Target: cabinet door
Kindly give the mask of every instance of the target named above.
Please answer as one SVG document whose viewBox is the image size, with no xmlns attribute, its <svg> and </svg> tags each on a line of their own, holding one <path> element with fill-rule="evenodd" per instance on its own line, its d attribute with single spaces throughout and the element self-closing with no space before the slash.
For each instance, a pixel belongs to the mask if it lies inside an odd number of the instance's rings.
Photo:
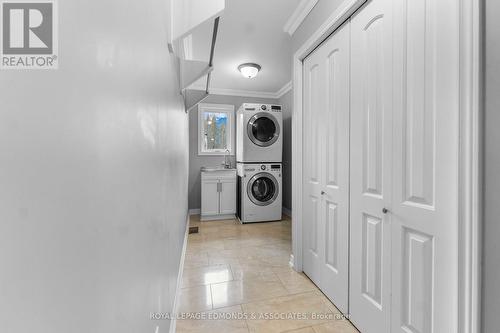
<svg viewBox="0 0 500 333">
<path fill-rule="evenodd" d="M 201 206 L 201 216 L 215 215 L 219 215 L 219 196 L 218 189 L 219 179 L 210 179 L 208 180 L 202 180 Z"/>
<path fill-rule="evenodd" d="M 233 179 L 221 179 L 220 182 L 220 214 L 236 214 L 236 179 L 232 178 Z"/>
</svg>

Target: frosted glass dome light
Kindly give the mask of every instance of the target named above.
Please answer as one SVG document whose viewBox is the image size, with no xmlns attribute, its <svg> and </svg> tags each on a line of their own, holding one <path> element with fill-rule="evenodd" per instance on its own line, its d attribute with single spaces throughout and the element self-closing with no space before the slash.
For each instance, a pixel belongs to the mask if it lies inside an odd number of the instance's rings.
<svg viewBox="0 0 500 333">
<path fill-rule="evenodd" d="M 238 69 L 244 77 L 248 78 L 252 78 L 256 77 L 261 68 L 261 66 L 257 64 L 253 63 L 246 63 L 239 66 L 238 65 Z"/>
</svg>

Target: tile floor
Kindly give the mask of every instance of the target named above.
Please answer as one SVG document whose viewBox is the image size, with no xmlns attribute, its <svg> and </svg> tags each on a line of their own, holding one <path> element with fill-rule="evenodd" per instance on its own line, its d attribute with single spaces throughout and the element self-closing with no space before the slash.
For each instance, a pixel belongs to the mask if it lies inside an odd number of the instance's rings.
<svg viewBox="0 0 500 333">
<path fill-rule="evenodd" d="M 300 274 L 290 269 L 288 264 L 291 251 L 291 221 L 287 218 L 278 222 L 250 224 L 242 225 L 236 220 L 199 222 L 199 216 L 191 216 L 190 226 L 199 226 L 199 233 L 189 235 L 183 275 L 180 306 L 179 312 L 190 315 L 190 319 L 178 319 L 177 324 L 177 332 L 231 333 L 248 332 L 347 333 L 354 333 L 358 332 L 348 321 L 342 318 L 339 312 L 304 274 Z"/>
</svg>

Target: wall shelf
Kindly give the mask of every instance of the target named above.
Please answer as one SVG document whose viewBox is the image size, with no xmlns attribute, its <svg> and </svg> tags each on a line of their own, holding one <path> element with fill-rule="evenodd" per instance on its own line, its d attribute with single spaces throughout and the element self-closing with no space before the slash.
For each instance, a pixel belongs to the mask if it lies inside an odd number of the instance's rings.
<svg viewBox="0 0 500 333">
<path fill-rule="evenodd" d="M 213 61 L 219 25 L 220 17 L 225 7 L 225 0 L 171 0 L 172 8 L 172 32 L 170 38 L 170 49 L 175 54 L 178 59 L 178 76 L 181 93 L 184 99 L 186 113 L 209 95 L 211 76 L 213 69 Z M 204 90 L 195 87 L 201 86 L 205 86 Z"/>
</svg>

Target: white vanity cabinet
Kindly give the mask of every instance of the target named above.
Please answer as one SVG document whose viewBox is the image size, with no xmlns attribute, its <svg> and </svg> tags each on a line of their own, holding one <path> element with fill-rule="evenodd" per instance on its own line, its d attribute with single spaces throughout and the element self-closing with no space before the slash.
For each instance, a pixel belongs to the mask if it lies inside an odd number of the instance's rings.
<svg viewBox="0 0 500 333">
<path fill-rule="evenodd" d="M 236 211 L 236 169 L 202 169 L 201 174 L 201 221 L 213 220 L 228 219 L 234 218 Z"/>
</svg>

